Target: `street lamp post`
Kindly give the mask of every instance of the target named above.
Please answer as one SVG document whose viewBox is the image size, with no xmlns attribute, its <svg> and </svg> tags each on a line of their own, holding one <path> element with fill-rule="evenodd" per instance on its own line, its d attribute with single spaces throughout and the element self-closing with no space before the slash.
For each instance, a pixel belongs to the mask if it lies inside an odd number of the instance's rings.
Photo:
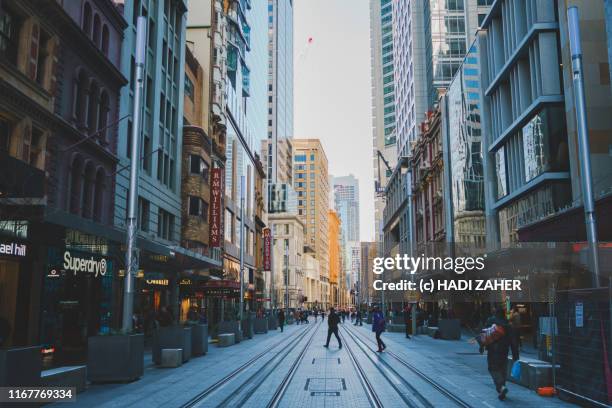
<svg viewBox="0 0 612 408">
<path fill-rule="evenodd" d="M 413 203 L 413 194 L 412 175 L 412 171 L 410 168 L 407 173 L 407 188 L 408 210 L 408 221 L 409 247 L 410 257 L 414 257 L 414 231 L 413 210 L 414 212 Z M 415 335 L 416 333 L 416 304 L 413 304 L 411 308 L 411 323 L 412 334 Z M 415 282 L 414 281 L 414 274 L 411 274 L 411 281 Z M 408 161 L 408 166 L 410 166 L 410 161 Z"/>
<path fill-rule="evenodd" d="M 239 324 L 238 322 L 239 331 L 242 335 L 242 322 L 243 318 L 244 298 L 244 240 L 244 207 L 245 195 L 244 191 L 245 187 L 245 176 L 241 176 L 240 209 L 240 270 L 239 274 L 240 288 L 239 317 Z"/>
<path fill-rule="evenodd" d="M 581 40 L 579 25 L 579 15 L 577 6 L 572 6 L 567 9 L 569 39 L 572 61 L 572 68 L 578 140 L 580 158 L 579 162 L 580 166 L 581 182 L 587 237 L 590 257 L 589 262 L 595 288 L 600 287 L 597 229 L 595 209 L 593 195 L 589 137 L 588 132 L 583 68 Z"/>
<path fill-rule="evenodd" d="M 136 81 L 134 94 L 133 111 L 133 124 L 131 137 L 130 180 L 128 203 L 126 249 L 126 266 L 124 290 L 122 328 L 125 333 L 132 330 L 132 321 L 134 296 L 134 277 L 138 268 L 138 257 L 136 245 L 137 221 L 138 180 L 139 158 L 139 142 L 142 125 L 142 99 L 144 83 L 145 54 L 146 44 L 146 31 L 147 23 L 146 18 L 141 16 L 137 20 L 135 72 Z"/>
<path fill-rule="evenodd" d="M 289 294 L 288 290 L 289 278 L 289 250 L 288 239 L 285 243 L 285 257 L 284 261 L 285 265 L 285 300 L 286 298 L 285 307 L 285 312 L 286 316 L 288 316 L 289 310 Z"/>
</svg>

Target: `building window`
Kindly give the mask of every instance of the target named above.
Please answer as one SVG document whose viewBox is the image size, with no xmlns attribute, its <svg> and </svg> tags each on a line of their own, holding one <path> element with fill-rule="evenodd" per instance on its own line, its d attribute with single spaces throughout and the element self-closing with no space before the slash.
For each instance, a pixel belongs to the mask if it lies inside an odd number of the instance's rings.
<svg viewBox="0 0 612 408">
<path fill-rule="evenodd" d="M 83 12 L 82 23 L 82 29 L 85 34 L 89 37 L 91 34 L 92 14 L 92 10 L 90 4 L 86 2 L 84 6 Z"/>
<path fill-rule="evenodd" d="M 194 101 L 194 85 L 190 78 L 186 75 L 185 76 L 185 95 L 187 95 L 191 101 Z"/>
<path fill-rule="evenodd" d="M 93 221 L 100 222 L 104 221 L 103 217 L 104 207 L 104 193 L 106 182 L 106 175 L 104 170 L 100 168 L 97 172 L 95 180 L 94 192 L 93 211 Z"/>
<path fill-rule="evenodd" d="M 208 180 L 209 167 L 205 160 L 201 157 L 197 155 L 190 155 L 190 173 L 193 175 L 200 175 L 203 179 Z"/>
<path fill-rule="evenodd" d="M 104 54 L 104 55 L 108 56 L 109 48 L 109 30 L 107 25 L 105 24 L 102 29 L 101 49 Z"/>
<path fill-rule="evenodd" d="M 188 210 L 189 215 L 193 216 L 197 216 L 207 218 L 208 212 L 208 204 L 198 197 L 190 196 L 189 195 Z"/>
<path fill-rule="evenodd" d="M 160 208 L 158 214 L 158 223 L 157 236 L 163 239 L 168 240 L 172 240 L 173 238 L 174 220 L 174 216 L 168 212 Z"/>
<path fill-rule="evenodd" d="M 68 208 L 71 213 L 75 214 L 79 214 L 81 209 L 81 193 L 83 182 L 83 162 L 78 156 L 73 159 L 70 169 L 68 184 L 69 187 L 68 192 Z"/>
<path fill-rule="evenodd" d="M 138 227 L 142 231 L 149 231 L 150 213 L 150 202 L 142 197 L 138 197 Z"/>
<path fill-rule="evenodd" d="M 100 18 L 98 14 L 95 14 L 93 24 L 92 39 L 96 46 L 100 48 L 101 27 L 101 22 Z"/>
</svg>

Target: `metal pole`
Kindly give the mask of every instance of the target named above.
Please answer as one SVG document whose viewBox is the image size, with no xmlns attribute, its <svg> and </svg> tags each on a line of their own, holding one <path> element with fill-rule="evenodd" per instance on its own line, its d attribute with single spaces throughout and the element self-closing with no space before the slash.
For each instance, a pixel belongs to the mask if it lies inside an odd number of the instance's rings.
<svg viewBox="0 0 612 408">
<path fill-rule="evenodd" d="M 139 142 L 142 125 L 142 99 L 144 83 L 144 73 L 147 18 L 142 16 L 137 18 L 136 53 L 135 58 L 136 80 L 132 115 L 133 121 L 131 140 L 130 177 L 126 236 L 126 268 L 124 289 L 122 329 L 126 333 L 132 330 L 132 322 L 134 295 L 134 277 L 138 268 L 138 255 L 136 245 L 137 223 L 138 180 L 139 160 Z"/>
<path fill-rule="evenodd" d="M 285 312 L 286 316 L 288 316 L 289 310 L 289 295 L 288 291 L 289 277 L 289 269 L 288 265 L 289 261 L 289 250 L 288 239 L 285 243 L 285 297 L 286 300 L 285 305 Z"/>
<path fill-rule="evenodd" d="M 594 287 L 599 288 L 600 284 L 596 218 L 593 194 L 590 152 L 584 85 L 584 79 L 578 7 L 573 6 L 568 8 L 567 14 L 568 20 L 568 28 L 572 61 L 572 67 L 576 116 L 580 160 L 579 161 L 580 167 L 582 191 L 588 246 L 589 246 L 590 264 Z"/>
<path fill-rule="evenodd" d="M 240 209 L 240 255 L 239 253 L 240 261 L 240 272 L 239 276 L 240 284 L 240 292 L 239 315 L 239 332 L 242 333 L 243 308 L 244 308 L 244 210 L 245 192 L 244 194 L 245 186 L 245 176 L 241 176 Z"/>
<path fill-rule="evenodd" d="M 414 236 L 413 207 L 413 196 L 412 175 L 412 171 L 410 168 L 407 173 L 407 185 L 408 207 L 408 220 L 409 246 L 410 256 L 413 257 L 414 255 Z M 416 333 L 416 303 L 413 303 L 411 309 L 411 324 L 412 334 L 415 335 Z M 415 276 L 413 273 L 411 276 L 411 281 L 414 281 Z"/>
</svg>

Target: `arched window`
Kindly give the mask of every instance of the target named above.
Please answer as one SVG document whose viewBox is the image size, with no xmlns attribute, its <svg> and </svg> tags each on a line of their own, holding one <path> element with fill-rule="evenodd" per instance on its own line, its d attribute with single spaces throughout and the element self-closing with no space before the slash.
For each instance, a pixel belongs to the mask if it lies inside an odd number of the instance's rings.
<svg viewBox="0 0 612 408">
<path fill-rule="evenodd" d="M 109 110 L 109 97 L 107 91 L 103 90 L 100 95 L 99 107 L 98 116 L 98 128 L 100 132 L 98 136 L 99 140 L 105 142 L 107 139 L 107 130 Z"/>
<path fill-rule="evenodd" d="M 92 80 L 89 87 L 88 103 L 87 104 L 88 108 L 87 119 L 87 127 L 91 135 L 96 132 L 98 128 L 98 122 L 99 98 L 99 87 L 96 81 Z"/>
<path fill-rule="evenodd" d="M 76 214 L 80 214 L 83 179 L 83 161 L 78 155 L 73 158 L 69 171 L 68 200 L 68 208 L 71 213 Z"/>
<path fill-rule="evenodd" d="M 87 1 L 84 6 L 83 12 L 82 23 L 82 28 L 88 37 L 91 35 L 92 12 L 91 6 Z"/>
<path fill-rule="evenodd" d="M 78 126 L 85 126 L 86 117 L 87 93 L 88 79 L 86 74 L 84 70 L 80 69 L 75 76 L 74 84 L 73 109 L 73 116 Z"/>
<path fill-rule="evenodd" d="M 95 178 L 95 169 L 93 164 L 91 161 L 87 163 L 84 173 L 83 193 L 81 199 L 81 215 L 85 218 L 92 218 L 92 208 Z"/>
<path fill-rule="evenodd" d="M 100 47 L 101 24 L 101 22 L 100 18 L 98 14 L 95 14 L 93 24 L 93 28 L 92 39 L 96 46 Z"/>
<path fill-rule="evenodd" d="M 109 31 L 108 26 L 104 23 L 102 30 L 102 38 L 101 49 L 104 54 L 104 55 L 108 56 L 109 46 Z"/>
<path fill-rule="evenodd" d="M 104 202 L 104 195 L 106 174 L 103 168 L 99 168 L 96 174 L 95 183 L 95 188 L 93 204 L 93 217 L 94 221 L 99 222 L 103 222 Z"/>
</svg>

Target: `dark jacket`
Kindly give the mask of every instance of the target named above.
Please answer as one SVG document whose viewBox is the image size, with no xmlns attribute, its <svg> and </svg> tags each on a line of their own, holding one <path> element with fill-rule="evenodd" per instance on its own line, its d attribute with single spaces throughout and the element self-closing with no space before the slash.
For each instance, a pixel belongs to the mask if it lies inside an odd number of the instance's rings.
<svg viewBox="0 0 612 408">
<path fill-rule="evenodd" d="M 378 311 L 373 314 L 372 329 L 373 332 L 381 332 L 385 331 L 385 329 L 386 323 L 383 315 L 382 312 Z"/>
<path fill-rule="evenodd" d="M 285 319 L 285 315 L 284 311 L 281 310 L 278 315 L 278 319 L 281 324 L 284 323 Z"/>
<path fill-rule="evenodd" d="M 335 311 L 330 311 L 328 318 L 328 327 L 331 329 L 337 329 L 340 321 L 340 317 L 338 315 Z"/>
<path fill-rule="evenodd" d="M 493 324 L 502 326 L 505 331 L 505 335 L 495 342 L 487 346 L 487 361 L 490 369 L 504 369 L 507 364 L 507 359 L 511 346 L 512 348 L 512 353 L 514 361 L 519 359 L 518 351 L 518 347 L 515 347 L 512 341 L 512 329 L 508 321 L 504 318 L 493 316 L 488 319 L 486 323 L 486 327 L 492 326 Z"/>
</svg>

